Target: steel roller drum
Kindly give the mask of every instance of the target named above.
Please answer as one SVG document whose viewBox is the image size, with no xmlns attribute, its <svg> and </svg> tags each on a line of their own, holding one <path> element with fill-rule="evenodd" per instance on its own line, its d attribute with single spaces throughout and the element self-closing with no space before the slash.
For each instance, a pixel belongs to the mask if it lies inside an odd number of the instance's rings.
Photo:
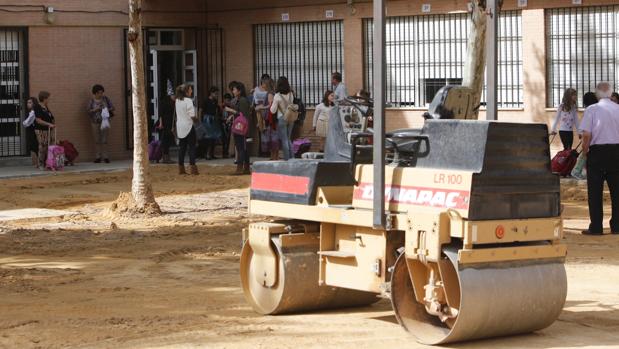
<svg viewBox="0 0 619 349">
<path fill-rule="evenodd" d="M 457 268 L 457 249 L 449 249 L 444 251 L 457 272 L 461 293 L 459 313 L 454 323 L 449 328 L 436 317 L 428 314 L 423 305 L 416 302 L 406 263 L 403 255 L 397 260 L 391 284 L 392 302 L 397 318 L 402 326 L 422 343 L 431 345 L 494 337 L 527 333 L 543 329 L 551 325 L 559 316 L 565 303 L 567 292 L 567 279 L 563 261 L 541 261 L 537 260 L 514 263 L 502 263 L 464 268 Z"/>
<path fill-rule="evenodd" d="M 272 237 L 272 245 L 278 256 L 279 271 L 277 281 L 273 287 L 265 287 L 256 281 L 254 263 L 252 263 L 253 251 L 247 240 L 243 246 L 241 258 L 241 280 L 245 298 L 252 306 L 256 312 L 267 315 L 271 315 L 307 311 L 369 305 L 376 302 L 380 299 L 373 293 L 319 285 L 319 256 L 315 247 L 296 247 L 285 250 L 281 248 L 278 237 Z"/>
</svg>

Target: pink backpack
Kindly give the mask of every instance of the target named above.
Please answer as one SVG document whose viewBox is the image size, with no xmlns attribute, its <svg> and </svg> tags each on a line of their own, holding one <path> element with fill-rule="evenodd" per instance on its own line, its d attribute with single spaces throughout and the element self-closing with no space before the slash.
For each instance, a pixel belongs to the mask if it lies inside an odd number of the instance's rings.
<svg viewBox="0 0 619 349">
<path fill-rule="evenodd" d="M 247 136 L 249 130 L 248 129 L 248 121 L 246 117 L 245 117 L 243 113 L 239 113 L 239 115 L 234 119 L 231 132 L 236 135 Z"/>
</svg>

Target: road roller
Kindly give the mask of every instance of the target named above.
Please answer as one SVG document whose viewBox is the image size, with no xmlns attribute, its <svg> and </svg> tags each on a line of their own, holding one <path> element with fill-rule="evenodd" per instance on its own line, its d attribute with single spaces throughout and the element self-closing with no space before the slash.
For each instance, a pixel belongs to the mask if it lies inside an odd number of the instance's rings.
<svg viewBox="0 0 619 349">
<path fill-rule="evenodd" d="M 384 56 L 374 51 L 375 75 L 374 100 L 351 96 L 332 110 L 324 154 L 309 154 L 303 159 L 253 163 L 248 205 L 250 214 L 265 218 L 244 230 L 240 269 L 242 287 L 246 299 L 256 312 L 267 315 L 309 312 L 324 309 L 367 306 L 384 298 L 389 299 L 399 324 L 421 343 L 433 345 L 532 332 L 548 327 L 559 317 L 566 299 L 567 281 L 564 265 L 567 250 L 563 240 L 559 177 L 551 172 L 547 125 L 477 120 L 480 92 L 469 86 L 445 86 L 436 94 L 419 128 L 384 132 Z M 375 8 L 375 24 L 379 29 L 384 16 L 384 0 Z M 487 109 L 491 109 L 496 99 L 489 98 Z M 379 32 L 375 45 L 383 40 Z"/>
</svg>

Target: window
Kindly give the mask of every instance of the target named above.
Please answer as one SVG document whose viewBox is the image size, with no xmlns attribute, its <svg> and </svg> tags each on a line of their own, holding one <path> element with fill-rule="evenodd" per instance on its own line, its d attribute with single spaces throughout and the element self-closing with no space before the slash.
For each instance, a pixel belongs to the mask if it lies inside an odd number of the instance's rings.
<svg viewBox="0 0 619 349">
<path fill-rule="evenodd" d="M 447 85 L 462 85 L 462 79 L 446 78 L 439 78 L 437 79 L 425 79 L 424 82 L 425 103 L 430 104 L 438 91 L 443 87 Z"/>
<path fill-rule="evenodd" d="M 464 13 L 421 16 L 391 17 L 387 19 L 386 37 L 387 75 L 387 102 L 393 107 L 425 107 L 433 98 L 436 91 L 446 83 L 453 84 L 460 84 L 462 80 L 464 63 L 466 59 L 466 52 L 468 32 L 468 14 Z M 499 28 L 499 73 L 498 90 L 499 108 L 518 108 L 523 106 L 521 81 L 522 71 L 522 52 L 521 15 L 520 11 L 506 11 L 501 13 Z M 364 82 L 367 90 L 372 86 L 373 19 L 365 19 L 363 24 L 364 44 Z"/>
<path fill-rule="evenodd" d="M 619 6 L 602 6 L 598 7 L 582 7 L 546 10 L 547 41 L 547 107 L 558 107 L 561 101 L 563 93 L 566 88 L 574 88 L 578 91 L 579 105 L 582 105 L 582 95 L 586 92 L 595 90 L 595 85 L 601 81 L 610 81 L 615 87 L 619 82 L 619 48 Z"/>
<path fill-rule="evenodd" d="M 21 121 L 24 117 L 25 79 L 25 70 L 24 66 L 25 58 L 25 31 L 17 29 L 4 29 L 0 28 L 0 157 L 21 156 L 25 154 L 25 130 L 22 126 Z"/>
<path fill-rule="evenodd" d="M 255 25 L 254 30 L 255 81 L 259 81 L 262 74 L 268 74 L 275 80 L 280 76 L 287 76 L 296 95 L 301 97 L 308 106 L 319 105 L 326 90 L 332 89 L 331 80 L 331 74 L 336 71 L 343 72 L 343 28 L 342 21 L 322 21 L 313 22 Z"/>
</svg>

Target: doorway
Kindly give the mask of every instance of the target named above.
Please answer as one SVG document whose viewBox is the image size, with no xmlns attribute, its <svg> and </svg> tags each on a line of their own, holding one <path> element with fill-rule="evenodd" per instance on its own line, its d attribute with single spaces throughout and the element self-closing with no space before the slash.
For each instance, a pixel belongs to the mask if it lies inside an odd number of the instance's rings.
<svg viewBox="0 0 619 349">
<path fill-rule="evenodd" d="M 0 157 L 13 157 L 25 155 L 25 130 L 21 123 L 25 115 L 24 101 L 26 92 L 26 72 L 25 68 L 26 56 L 26 29 L 4 29 L 0 28 Z"/>
<path fill-rule="evenodd" d="M 185 38 L 186 34 L 183 29 L 150 29 L 147 33 L 149 47 L 148 62 L 148 71 L 149 127 L 149 133 L 152 139 L 158 139 L 159 135 L 155 127 L 160 117 L 160 113 L 171 108 L 162 108 L 162 104 L 170 102 L 169 95 L 174 93 L 176 87 L 181 84 L 191 84 L 194 88 L 194 96 L 198 96 L 197 85 L 197 51 L 193 49 L 188 49 Z M 194 97 L 194 104 L 197 108 L 197 98 Z"/>
</svg>

